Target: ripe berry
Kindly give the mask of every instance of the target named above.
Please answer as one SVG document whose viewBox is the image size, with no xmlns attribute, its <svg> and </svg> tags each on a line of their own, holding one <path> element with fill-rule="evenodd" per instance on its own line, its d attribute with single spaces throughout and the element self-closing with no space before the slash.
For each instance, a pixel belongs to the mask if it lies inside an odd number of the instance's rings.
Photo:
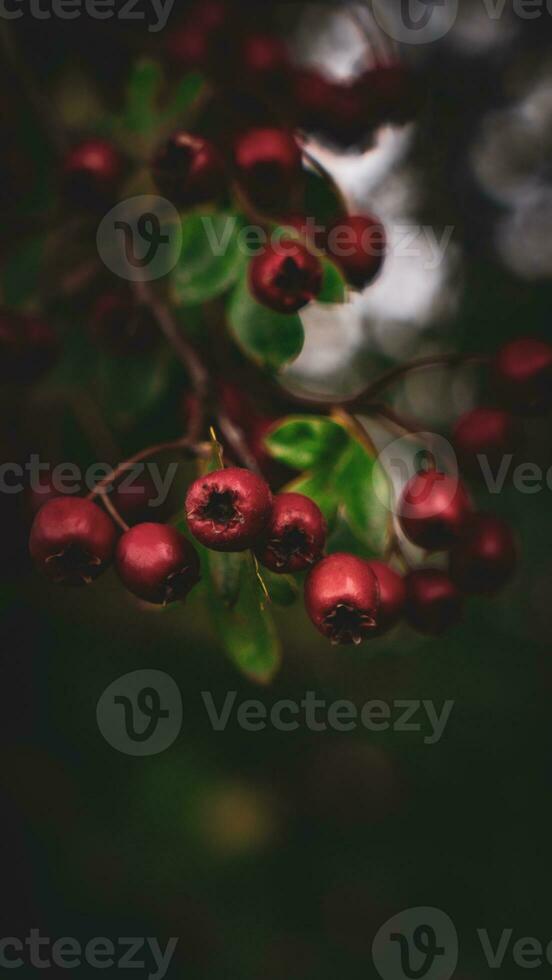
<svg viewBox="0 0 552 980">
<path fill-rule="evenodd" d="M 300 149 L 292 133 L 284 129 L 274 128 L 252 128 L 237 136 L 234 146 L 234 161 L 237 180 L 245 193 L 254 204 L 268 212 L 282 207 L 301 180 L 302 157 Z"/>
<path fill-rule="evenodd" d="M 399 521 L 404 534 L 416 545 L 429 551 L 443 550 L 449 548 L 462 531 L 471 510 L 471 503 L 466 490 L 460 481 L 436 470 L 429 470 L 417 474 L 406 484 L 399 506 Z"/>
<path fill-rule="evenodd" d="M 509 526 L 503 521 L 491 515 L 476 514 L 469 521 L 460 540 L 452 548 L 450 563 L 450 573 L 453 581 L 466 594 L 492 594 L 500 590 L 512 576 L 516 566 L 517 551 L 513 533 Z"/>
<path fill-rule="evenodd" d="M 406 590 L 403 578 L 388 565 L 382 562 L 374 560 L 367 563 L 378 581 L 380 596 L 380 606 L 378 616 L 378 624 L 377 632 L 380 636 L 392 629 L 398 622 L 402 615 L 406 598 Z"/>
<path fill-rule="evenodd" d="M 118 185 L 123 175 L 124 169 L 123 161 L 116 147 L 105 139 L 89 139 L 73 147 L 67 154 L 63 163 L 62 173 L 64 193 L 72 204 L 85 207 L 99 208 L 109 205 L 115 199 Z"/>
<path fill-rule="evenodd" d="M 59 347 L 57 335 L 51 325 L 40 317 L 32 315 L 3 311 L 0 315 L 0 377 L 3 382 L 32 383 L 38 380 L 55 362 Z"/>
<path fill-rule="evenodd" d="M 292 239 L 281 239 L 277 246 L 271 245 L 252 259 L 249 266 L 249 285 L 252 293 L 260 303 L 279 313 L 288 314 L 295 313 L 316 298 L 322 287 L 323 272 L 320 260 L 305 245 Z"/>
<path fill-rule="evenodd" d="M 39 511 L 32 525 L 29 544 L 31 556 L 38 567 L 54 582 L 70 586 L 79 586 L 88 584 L 103 572 L 111 560 L 116 542 L 116 530 L 114 524 L 100 507 L 87 499 L 63 496 L 49 501 Z"/>
<path fill-rule="evenodd" d="M 518 426 L 512 415 L 500 409 L 485 407 L 478 407 L 462 415 L 457 422 L 453 432 L 453 443 L 464 467 L 480 470 L 479 456 L 484 456 L 490 466 L 499 465 L 505 455 L 512 453 L 518 440 Z"/>
<path fill-rule="evenodd" d="M 210 141 L 182 130 L 177 130 L 158 151 L 153 161 L 152 168 L 153 179 L 161 193 L 171 200 L 177 207 L 182 209 L 205 203 L 219 197 L 224 186 L 225 173 L 223 161 L 216 146 Z"/>
<path fill-rule="evenodd" d="M 383 264 L 386 247 L 386 236 L 384 227 L 378 219 L 369 215 L 350 216 L 339 219 L 331 226 L 327 234 L 326 249 L 329 255 L 341 269 L 347 281 L 355 288 L 361 290 L 371 283 L 380 271 Z"/>
<path fill-rule="evenodd" d="M 532 338 L 520 338 L 505 345 L 498 354 L 494 363 L 495 384 L 501 397 L 510 408 L 523 414 L 536 415 L 545 413 L 552 405 L 552 346 L 544 341 Z"/>
<path fill-rule="evenodd" d="M 307 612 L 316 628 L 334 644 L 359 644 L 371 636 L 377 635 L 380 601 L 378 581 L 368 563 L 362 559 L 346 553 L 335 553 L 319 562 L 309 573 L 305 585 L 305 601 Z"/>
<path fill-rule="evenodd" d="M 293 86 L 294 111 L 299 125 L 307 130 L 318 134 L 341 146 L 349 147 L 364 142 L 371 131 L 371 119 L 367 109 L 365 88 L 355 83 L 341 83 L 328 78 L 315 70 L 302 69 L 295 72 Z"/>
<path fill-rule="evenodd" d="M 141 523 L 125 532 L 118 542 L 116 554 L 116 566 L 119 577 L 128 590 L 138 597 L 151 603 L 164 605 L 184 598 L 200 579 L 200 563 L 197 553 L 189 541 L 172 526 L 154 523 Z"/>
<path fill-rule="evenodd" d="M 307 496 L 296 493 L 282 493 L 275 496 L 271 515 L 261 542 L 256 550 L 257 557 L 264 566 L 277 573 L 292 573 L 304 570 L 313 565 L 320 557 L 324 547 L 326 535 L 326 523 L 318 506 Z"/>
<path fill-rule="evenodd" d="M 100 296 L 93 307 L 89 324 L 91 336 L 100 346 L 104 346 L 110 353 L 120 356 L 145 353 L 153 348 L 159 340 L 159 329 L 149 309 L 134 302 L 131 296 L 123 292 L 109 292 Z"/>
<path fill-rule="evenodd" d="M 405 579 L 406 591 L 405 617 L 410 624 L 421 633 L 432 635 L 439 635 L 458 622 L 461 617 L 463 609 L 463 599 L 461 593 L 446 573 L 435 569 L 422 569 L 410 573 Z"/>
<path fill-rule="evenodd" d="M 248 86 L 257 87 L 265 91 L 272 91 L 280 97 L 289 77 L 290 61 L 286 45 L 280 37 L 271 33 L 257 33 L 246 35 L 242 42 L 239 57 L 240 73 Z"/>
<path fill-rule="evenodd" d="M 250 548 L 265 528 L 270 517 L 272 505 L 272 495 L 265 481 L 248 470 L 234 467 L 214 472 L 198 479 L 189 488 L 185 504 L 186 516 L 191 533 L 205 546 L 216 551 L 241 551 Z"/>
<path fill-rule="evenodd" d="M 227 53 L 232 14 L 229 4 L 223 0 L 202 0 L 202 2 L 193 4 L 181 25 L 168 36 L 167 50 L 170 57 L 180 68 L 187 70 L 198 68 L 207 71 L 220 72 L 220 59 L 224 60 Z"/>
</svg>

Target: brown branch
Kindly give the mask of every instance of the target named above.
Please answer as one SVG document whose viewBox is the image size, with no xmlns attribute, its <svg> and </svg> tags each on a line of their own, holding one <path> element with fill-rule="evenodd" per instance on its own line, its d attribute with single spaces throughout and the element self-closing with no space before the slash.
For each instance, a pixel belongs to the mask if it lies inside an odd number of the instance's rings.
<svg viewBox="0 0 552 980">
<path fill-rule="evenodd" d="M 487 356 L 478 354 L 474 355 L 454 354 L 438 354 L 417 359 L 393 368 L 383 374 L 360 393 L 348 402 L 344 403 L 348 409 L 358 409 L 365 406 L 371 406 L 375 398 L 393 384 L 413 372 L 433 367 L 444 367 L 453 368 L 471 365 L 479 365 L 487 363 L 489 359 Z"/>
<path fill-rule="evenodd" d="M 209 389 L 209 379 L 207 371 L 197 353 L 179 329 L 168 305 L 159 298 L 151 287 L 146 282 L 135 282 L 133 286 L 138 302 L 147 307 L 153 316 L 162 332 L 186 371 L 194 392 L 197 397 L 197 403 L 191 411 L 187 434 L 187 439 L 191 442 L 196 441 L 201 435 L 205 417 L 205 406 Z"/>
</svg>

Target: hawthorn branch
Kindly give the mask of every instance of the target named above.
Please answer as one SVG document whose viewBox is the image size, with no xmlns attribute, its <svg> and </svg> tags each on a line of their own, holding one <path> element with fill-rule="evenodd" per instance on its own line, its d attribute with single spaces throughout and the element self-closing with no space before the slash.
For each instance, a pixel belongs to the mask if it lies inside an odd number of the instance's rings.
<svg viewBox="0 0 552 980">
<path fill-rule="evenodd" d="M 138 302 L 147 307 L 150 311 L 162 332 L 186 371 L 197 400 L 190 414 L 190 418 L 186 439 L 192 443 L 200 437 L 205 419 L 205 405 L 209 390 L 209 376 L 199 356 L 193 347 L 179 330 L 168 304 L 161 300 L 146 282 L 137 282 L 133 284 Z"/>
</svg>

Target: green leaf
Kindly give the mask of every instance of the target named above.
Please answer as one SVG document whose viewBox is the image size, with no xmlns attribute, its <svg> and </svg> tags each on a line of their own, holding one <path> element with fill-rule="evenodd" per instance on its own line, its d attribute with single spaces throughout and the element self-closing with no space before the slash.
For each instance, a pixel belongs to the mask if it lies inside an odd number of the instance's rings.
<svg viewBox="0 0 552 980">
<path fill-rule="evenodd" d="M 96 377 L 97 393 L 101 409 L 112 424 L 122 429 L 129 427 L 139 418 L 149 413 L 152 407 L 165 392 L 169 383 L 171 359 L 168 351 L 165 347 L 161 347 L 149 356 L 138 355 L 125 357 L 115 357 L 104 354 L 100 355 Z"/>
<path fill-rule="evenodd" d="M 317 302 L 328 304 L 339 304 L 345 302 L 347 295 L 347 287 L 344 279 L 341 273 L 333 263 L 327 260 L 323 260 L 324 277 L 321 291 L 317 298 Z"/>
<path fill-rule="evenodd" d="M 204 84 L 204 79 L 202 75 L 198 73 L 189 73 L 180 81 L 173 96 L 161 117 L 162 124 L 166 125 L 173 121 L 179 121 L 197 98 Z"/>
<path fill-rule="evenodd" d="M 214 213 L 207 215 L 192 214 L 184 219 L 182 229 L 183 236 L 181 254 L 172 278 L 172 286 L 175 303 L 190 306 L 206 302 L 227 291 L 237 281 L 245 262 L 245 257 L 240 250 L 238 238 L 243 222 L 241 218 L 231 213 Z"/>
<path fill-rule="evenodd" d="M 391 510 L 385 505 L 389 500 L 390 488 L 385 474 L 375 459 L 369 454 L 361 443 L 351 438 L 350 444 L 342 458 L 337 478 L 338 491 L 342 502 L 344 515 L 352 531 L 373 556 L 382 555 L 389 536 Z"/>
<path fill-rule="evenodd" d="M 294 604 L 298 597 L 299 593 L 299 586 L 294 577 L 290 575 L 280 574 L 276 574 L 267 569 L 262 567 L 261 572 L 272 602 L 279 606 L 288 607 Z"/>
<path fill-rule="evenodd" d="M 208 564 L 211 581 L 215 593 L 225 607 L 233 608 L 236 604 L 239 595 L 242 575 L 243 555 L 232 553 L 222 553 L 212 551 L 208 553 Z"/>
<path fill-rule="evenodd" d="M 281 651 L 273 620 L 261 590 L 251 555 L 247 553 L 240 556 L 241 570 L 239 596 L 232 609 L 226 608 L 214 593 L 211 604 L 213 617 L 222 642 L 229 657 L 240 670 L 251 680 L 260 684 L 267 684 L 272 680 L 281 663 Z"/>
<path fill-rule="evenodd" d="M 329 525 L 333 523 L 339 503 L 339 499 L 332 473 L 330 469 L 326 468 L 307 473 L 289 483 L 283 490 L 290 492 L 302 493 L 316 502 Z"/>
<path fill-rule="evenodd" d="M 307 170 L 305 176 L 304 212 L 307 217 L 312 217 L 325 230 L 345 213 L 344 204 L 332 182 L 314 170 Z"/>
<path fill-rule="evenodd" d="M 162 69 L 158 63 L 145 57 L 134 64 L 128 84 L 127 91 L 126 105 L 123 122 L 126 129 L 131 132 L 143 135 L 148 133 L 155 128 L 158 122 L 158 115 L 156 106 L 163 80 Z"/>
<path fill-rule="evenodd" d="M 273 370 L 277 370 L 297 357 L 301 351 L 304 343 L 304 330 L 300 319 L 296 314 L 285 315 L 274 312 L 256 302 L 250 293 L 245 276 L 237 286 L 231 297 L 228 309 L 228 323 L 235 340 L 249 358 L 262 367 Z"/>
<path fill-rule="evenodd" d="M 349 438 L 345 428 L 327 417 L 306 415 L 286 418 L 280 425 L 265 437 L 265 443 L 271 455 L 280 461 L 298 470 L 309 470 L 326 462 L 333 464 L 336 458 L 346 446 Z"/>
</svg>

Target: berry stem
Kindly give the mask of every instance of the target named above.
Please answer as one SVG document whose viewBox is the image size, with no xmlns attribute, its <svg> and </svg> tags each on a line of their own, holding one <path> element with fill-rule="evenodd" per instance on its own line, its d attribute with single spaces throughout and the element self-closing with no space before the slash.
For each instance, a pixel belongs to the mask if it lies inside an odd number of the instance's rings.
<svg viewBox="0 0 552 980">
<path fill-rule="evenodd" d="M 163 334 L 172 347 L 187 373 L 198 402 L 191 413 L 186 440 L 192 443 L 200 437 L 205 417 L 205 405 L 209 389 L 209 376 L 197 353 L 178 328 L 171 311 L 167 304 L 160 299 L 146 282 L 136 282 L 134 288 L 138 302 L 148 307 Z"/>
<path fill-rule="evenodd" d="M 226 413 L 219 409 L 217 416 L 220 430 L 238 459 L 245 467 L 260 476 L 260 469 L 254 456 L 248 446 L 244 435 L 242 431 L 229 417 Z"/>
<path fill-rule="evenodd" d="M 129 531 L 129 525 L 124 520 L 110 499 L 108 492 L 102 491 L 101 496 L 101 500 L 106 509 L 116 524 L 124 531 Z"/>
</svg>

